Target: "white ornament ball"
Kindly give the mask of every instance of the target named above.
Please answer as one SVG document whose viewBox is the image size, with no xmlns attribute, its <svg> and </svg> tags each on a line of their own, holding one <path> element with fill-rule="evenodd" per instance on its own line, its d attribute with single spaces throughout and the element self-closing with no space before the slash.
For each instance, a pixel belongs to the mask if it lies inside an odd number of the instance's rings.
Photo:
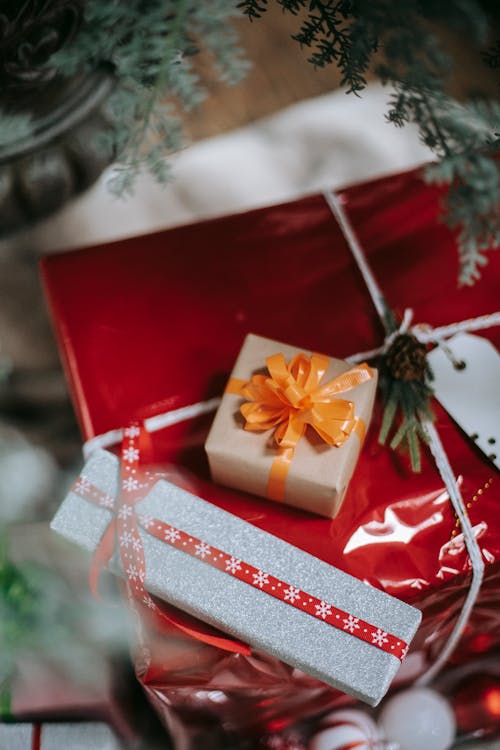
<svg viewBox="0 0 500 750">
<path fill-rule="evenodd" d="M 354 747 L 358 750 L 379 750 L 381 737 L 378 728 L 371 718 L 364 712 L 353 709 L 346 709 L 332 712 L 323 719 L 320 730 L 309 742 L 308 750 L 349 750 Z"/>
<path fill-rule="evenodd" d="M 434 690 L 427 688 L 413 688 L 402 692 L 389 699 L 382 709 L 378 723 L 388 742 L 394 743 L 402 750 L 449 750 L 455 738 L 455 718 L 451 707 L 447 701 Z"/>
</svg>

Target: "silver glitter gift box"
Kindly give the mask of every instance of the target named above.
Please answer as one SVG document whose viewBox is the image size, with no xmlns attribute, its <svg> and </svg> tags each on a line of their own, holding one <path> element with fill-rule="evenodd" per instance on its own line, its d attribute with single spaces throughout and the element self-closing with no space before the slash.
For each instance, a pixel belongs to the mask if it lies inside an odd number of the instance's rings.
<svg viewBox="0 0 500 750">
<path fill-rule="evenodd" d="M 31 723 L 0 724 L 0 750 L 58 750 L 120 750 L 121 746 L 108 726 L 102 723 L 84 722 L 77 722 L 73 723 L 43 723 L 37 731 Z"/>
<path fill-rule="evenodd" d="M 256 648 L 264 651 L 336 688 L 374 705 L 382 699 L 401 663 L 397 657 L 323 621 L 270 594 L 160 540 L 140 529 L 146 563 L 145 588 L 153 594 Z M 276 537 L 161 479 L 136 506 L 137 512 L 175 527 L 295 588 L 375 626 L 384 635 L 390 634 L 409 644 L 421 620 L 421 613 L 416 609 L 321 561 Z M 90 551 L 95 550 L 112 517 L 112 511 L 93 504 L 70 491 L 52 522 L 52 529 Z M 105 451 L 97 451 L 83 468 L 82 476 L 100 490 L 115 497 L 118 493 L 120 472 L 119 459 Z M 116 554 L 110 567 L 120 574 L 120 564 Z"/>
</svg>

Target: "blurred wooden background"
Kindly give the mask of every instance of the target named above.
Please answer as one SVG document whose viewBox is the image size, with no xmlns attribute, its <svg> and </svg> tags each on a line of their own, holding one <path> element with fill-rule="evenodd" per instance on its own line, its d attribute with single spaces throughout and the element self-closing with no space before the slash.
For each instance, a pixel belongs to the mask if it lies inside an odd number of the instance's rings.
<svg viewBox="0 0 500 750">
<path fill-rule="evenodd" d="M 230 87 L 214 81 L 209 56 L 201 54 L 198 68 L 209 93 L 205 102 L 187 117 L 187 135 L 193 140 L 225 132 L 272 113 L 295 102 L 330 92 L 338 88 L 340 73 L 333 65 L 323 69 L 315 69 L 307 60 L 311 50 L 301 48 L 290 36 L 299 29 L 300 17 L 285 12 L 272 1 L 261 19 L 250 22 L 246 17 L 236 20 L 235 25 L 241 37 L 242 46 L 247 52 L 247 58 L 252 61 L 252 68 L 245 80 L 236 86 Z M 496 96 L 500 93 L 498 75 L 487 68 L 481 60 L 478 50 L 473 48 L 468 40 L 445 29 L 439 29 L 439 33 L 456 60 L 456 71 L 450 83 L 450 93 L 460 98 L 480 94 Z"/>
</svg>

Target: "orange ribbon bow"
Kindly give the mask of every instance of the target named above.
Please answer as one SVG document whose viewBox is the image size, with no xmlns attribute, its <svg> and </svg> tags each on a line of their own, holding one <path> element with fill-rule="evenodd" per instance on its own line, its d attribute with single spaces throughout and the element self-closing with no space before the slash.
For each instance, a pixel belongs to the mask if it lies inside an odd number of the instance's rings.
<svg viewBox="0 0 500 750">
<path fill-rule="evenodd" d="M 247 398 L 248 402 L 241 406 L 240 410 L 246 421 L 243 429 L 251 431 L 264 431 L 274 428 L 274 440 L 278 448 L 278 453 L 272 465 L 268 483 L 267 496 L 271 499 L 283 501 L 285 497 L 285 487 L 286 479 L 296 446 L 306 431 L 308 426 L 312 427 L 319 437 L 330 446 L 341 446 L 354 431 L 363 442 L 365 427 L 363 420 L 355 415 L 353 402 L 337 396 L 371 379 L 374 374 L 367 364 L 363 363 L 339 375 L 323 385 L 319 385 L 328 368 L 330 358 L 317 354 L 297 354 L 288 365 L 283 354 L 279 353 L 266 359 L 269 375 L 254 375 L 248 383 L 232 377 L 225 391 Z"/>
</svg>

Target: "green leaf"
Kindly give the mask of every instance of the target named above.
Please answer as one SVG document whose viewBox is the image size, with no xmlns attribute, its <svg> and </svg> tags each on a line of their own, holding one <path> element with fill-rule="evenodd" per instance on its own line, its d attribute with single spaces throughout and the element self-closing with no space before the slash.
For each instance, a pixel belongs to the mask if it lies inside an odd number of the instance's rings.
<svg viewBox="0 0 500 750">
<path fill-rule="evenodd" d="M 395 450 L 400 446 L 404 439 L 407 435 L 407 433 L 411 426 L 410 421 L 406 418 L 404 418 L 401 423 L 400 426 L 390 442 L 391 449 Z"/>
<path fill-rule="evenodd" d="M 412 423 L 407 434 L 407 440 L 409 448 L 411 465 L 413 472 L 420 473 L 421 469 L 421 456 L 418 424 Z"/>
<path fill-rule="evenodd" d="M 381 445 L 385 444 L 389 433 L 392 427 L 398 407 L 398 400 L 394 395 L 390 396 L 394 391 L 391 389 L 386 402 L 383 414 L 383 418 L 378 440 Z"/>
</svg>

